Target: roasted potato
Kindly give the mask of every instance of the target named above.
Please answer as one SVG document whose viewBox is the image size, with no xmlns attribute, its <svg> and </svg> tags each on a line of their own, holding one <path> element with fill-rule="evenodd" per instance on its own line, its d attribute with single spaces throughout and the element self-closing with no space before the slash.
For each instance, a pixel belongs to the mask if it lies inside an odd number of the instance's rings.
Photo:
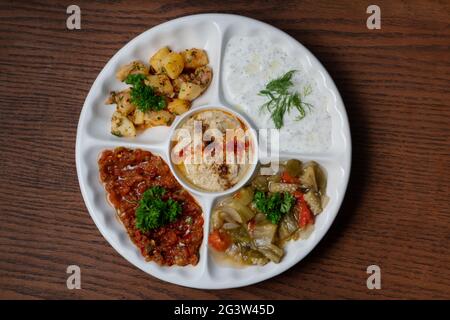
<svg viewBox="0 0 450 320">
<path fill-rule="evenodd" d="M 180 90 L 178 96 L 179 99 L 192 101 L 193 100 L 199 96 L 203 91 L 203 87 L 197 84 L 190 82 L 182 82 L 180 86 Z"/>
<path fill-rule="evenodd" d="M 177 94 L 179 93 L 181 85 L 184 81 L 179 77 L 176 79 L 172 80 L 172 84 L 174 93 Z"/>
<path fill-rule="evenodd" d="M 160 49 L 150 58 L 149 62 L 153 70 L 158 74 L 162 72 L 162 61 L 171 51 L 168 47 L 164 47 Z"/>
<path fill-rule="evenodd" d="M 184 60 L 181 54 L 175 52 L 171 52 L 164 57 L 161 62 L 162 70 L 162 72 L 168 75 L 171 79 L 175 79 L 180 75 L 184 68 Z"/>
<path fill-rule="evenodd" d="M 144 81 L 146 85 L 153 87 L 154 90 L 158 93 L 162 95 L 165 95 L 169 97 L 173 96 L 173 88 L 172 84 L 170 80 L 166 75 L 162 74 L 160 75 L 148 75 L 145 81 Z"/>
<path fill-rule="evenodd" d="M 150 68 L 142 62 L 137 60 L 120 67 L 116 74 L 116 78 L 123 82 L 132 74 L 141 74 L 145 76 L 144 81 L 145 85 L 153 88 L 155 93 L 166 101 L 167 108 L 159 111 L 141 111 L 131 101 L 131 92 L 135 99 L 139 100 L 139 104 L 145 104 L 147 98 L 153 98 L 149 88 L 132 82 L 129 88 L 120 92 L 112 92 L 110 96 L 104 103 L 109 104 L 116 104 L 116 109 L 111 120 L 111 131 L 115 136 L 128 137 L 136 135 L 136 130 L 148 127 L 170 125 L 173 121 L 176 115 L 180 115 L 188 111 L 191 106 L 191 101 L 200 96 L 210 84 L 212 77 L 212 69 L 207 66 L 209 62 L 206 50 L 194 48 L 185 50 L 181 52 L 172 52 L 170 48 L 165 45 L 149 58 Z"/>
<path fill-rule="evenodd" d="M 168 104 L 168 110 L 172 113 L 176 115 L 180 115 L 188 111 L 190 107 L 191 103 L 191 102 L 187 100 L 177 99 L 172 99 Z"/>
<path fill-rule="evenodd" d="M 194 81 L 193 82 L 201 86 L 205 89 L 208 87 L 212 79 L 212 69 L 208 66 L 204 66 L 196 69 L 193 76 Z"/>
<path fill-rule="evenodd" d="M 133 123 L 128 117 L 117 111 L 115 111 L 112 116 L 111 125 L 111 133 L 116 136 L 121 137 L 133 137 L 136 135 L 136 131 L 135 127 Z"/>
<path fill-rule="evenodd" d="M 107 100 L 106 103 L 111 104 L 116 104 L 116 110 L 126 116 L 127 115 L 134 111 L 136 107 L 131 103 L 130 90 L 131 89 L 129 89 L 119 92 L 112 92 L 110 96 Z"/>
<path fill-rule="evenodd" d="M 138 109 L 136 109 L 133 114 L 132 122 L 136 125 L 140 125 L 144 124 L 144 112 Z"/>
<path fill-rule="evenodd" d="M 183 55 L 184 61 L 184 67 L 190 69 L 194 69 L 207 65 L 209 61 L 208 62 L 208 57 L 205 51 L 201 49 L 192 48 L 181 52 L 182 57 Z"/>
<path fill-rule="evenodd" d="M 145 125 L 148 127 L 167 125 L 171 124 L 174 118 L 174 115 L 169 112 L 165 110 L 162 110 L 158 111 L 149 111 L 145 112 L 144 117 Z"/>
<path fill-rule="evenodd" d="M 115 91 L 111 91 L 109 96 L 108 97 L 105 101 L 104 103 L 107 104 L 116 104 L 116 97 L 117 93 Z"/>
<path fill-rule="evenodd" d="M 190 82 L 190 78 L 191 79 L 189 74 L 182 73 L 179 77 L 173 80 L 172 79 L 172 84 L 174 92 L 177 93 L 180 91 L 181 84 L 184 82 Z"/>
<path fill-rule="evenodd" d="M 116 73 L 116 78 L 121 81 L 123 81 L 131 74 L 142 74 L 147 75 L 149 72 L 148 68 L 140 61 L 134 61 L 130 63 L 121 67 L 120 68 Z"/>
</svg>

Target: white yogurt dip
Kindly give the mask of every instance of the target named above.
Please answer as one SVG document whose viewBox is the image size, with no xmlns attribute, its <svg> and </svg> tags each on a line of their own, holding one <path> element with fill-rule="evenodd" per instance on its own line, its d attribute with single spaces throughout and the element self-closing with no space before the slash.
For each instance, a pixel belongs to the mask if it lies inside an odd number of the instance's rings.
<svg viewBox="0 0 450 320">
<path fill-rule="evenodd" d="M 298 113 L 294 110 L 284 116 L 284 125 L 279 131 L 280 151 L 289 152 L 322 152 L 327 150 L 331 143 L 331 119 L 326 107 L 330 100 L 318 86 L 317 82 L 312 76 L 305 73 L 299 58 L 288 54 L 284 49 L 265 38 L 257 36 L 251 37 L 234 36 L 229 41 L 226 47 L 223 64 L 225 93 L 230 102 L 248 115 L 259 129 L 275 128 L 268 112 L 260 110 L 260 106 L 267 101 L 265 97 L 257 95 L 265 87 L 268 82 L 281 76 L 291 70 L 297 70 L 292 79 L 293 84 L 292 91 L 302 92 L 305 86 L 311 86 L 312 92 L 303 100 L 313 105 L 312 109 L 306 112 L 306 116 L 302 120 L 296 121 Z"/>
</svg>

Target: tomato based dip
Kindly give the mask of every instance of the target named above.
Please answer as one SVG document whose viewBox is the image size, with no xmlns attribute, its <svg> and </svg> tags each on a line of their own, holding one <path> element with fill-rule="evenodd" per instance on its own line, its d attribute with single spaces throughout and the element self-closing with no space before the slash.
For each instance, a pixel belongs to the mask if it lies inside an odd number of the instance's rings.
<svg viewBox="0 0 450 320">
<path fill-rule="evenodd" d="M 199 250 L 203 236 L 203 218 L 201 208 L 191 195 L 181 187 L 170 171 L 168 165 L 159 157 L 150 152 L 138 149 L 134 150 L 121 147 L 113 150 L 106 150 L 102 152 L 98 161 L 101 182 L 103 183 L 106 190 L 109 202 L 114 206 L 121 221 L 125 227 L 131 239 L 139 249 L 147 261 L 154 261 L 159 264 L 168 266 L 175 265 L 183 266 L 191 264 L 196 265 L 199 259 Z M 160 186 L 166 189 L 164 199 L 172 199 L 181 203 L 182 211 L 175 221 L 147 232 L 143 232 L 136 228 L 135 213 L 144 192 L 149 188 L 155 186 Z"/>
</svg>

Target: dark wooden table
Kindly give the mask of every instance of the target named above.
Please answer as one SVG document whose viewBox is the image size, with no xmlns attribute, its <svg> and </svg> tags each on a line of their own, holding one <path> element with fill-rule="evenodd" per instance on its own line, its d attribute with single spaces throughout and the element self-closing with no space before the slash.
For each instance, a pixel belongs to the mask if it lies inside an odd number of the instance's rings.
<svg viewBox="0 0 450 320">
<path fill-rule="evenodd" d="M 450 298 L 450 209 L 449 202 L 450 124 L 450 5 L 448 1 L 375 1 L 381 9 L 381 30 L 369 30 L 366 26 L 368 1 L 263 1 L 259 2 L 185 1 L 94 2 L 75 1 L 81 8 L 81 30 L 69 31 L 66 27 L 68 1 L 0 1 L 0 101 L 1 105 L 0 128 L 0 298 L 147 299 L 189 299 L 244 298 L 251 299 L 370 298 Z M 149 276 L 128 263 L 102 237 L 88 214 L 79 190 L 75 167 L 75 141 L 78 118 L 85 98 L 95 78 L 111 56 L 132 38 L 158 24 L 180 16 L 206 12 L 218 12 L 242 14 L 267 22 L 289 33 L 312 51 L 330 72 L 344 99 L 350 122 L 353 141 L 353 166 L 348 191 L 337 219 L 327 235 L 306 259 L 281 275 L 259 284 L 239 289 L 215 291 L 195 290 L 165 283 Z M 66 267 L 73 264 L 81 266 L 82 290 L 68 290 L 66 286 Z M 373 264 L 381 266 L 382 290 L 368 290 L 366 268 Z"/>
</svg>

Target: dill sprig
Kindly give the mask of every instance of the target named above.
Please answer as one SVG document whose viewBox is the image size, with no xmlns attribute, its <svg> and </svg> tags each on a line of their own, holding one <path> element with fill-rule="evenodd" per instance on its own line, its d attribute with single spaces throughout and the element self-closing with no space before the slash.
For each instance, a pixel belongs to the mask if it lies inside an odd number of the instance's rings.
<svg viewBox="0 0 450 320">
<path fill-rule="evenodd" d="M 266 96 L 269 100 L 261 106 L 261 110 L 266 110 L 271 113 L 271 117 L 277 129 L 280 129 L 284 123 L 284 115 L 289 112 L 294 108 L 298 111 L 299 115 L 294 119 L 298 121 L 302 119 L 306 116 L 306 109 L 310 109 L 314 106 L 302 100 L 312 92 L 311 86 L 305 86 L 302 93 L 292 92 L 289 89 L 293 84 L 291 80 L 293 75 L 297 70 L 291 70 L 279 78 L 272 80 L 266 85 L 265 89 L 260 91 L 258 95 Z"/>
</svg>

